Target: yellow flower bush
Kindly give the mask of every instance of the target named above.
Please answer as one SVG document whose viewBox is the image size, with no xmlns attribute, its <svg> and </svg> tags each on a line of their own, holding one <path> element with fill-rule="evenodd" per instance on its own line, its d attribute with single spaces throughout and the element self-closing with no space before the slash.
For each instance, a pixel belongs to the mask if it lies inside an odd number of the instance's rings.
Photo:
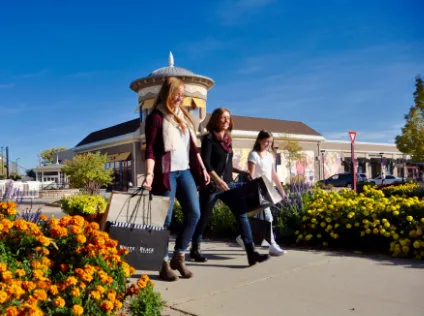
<svg viewBox="0 0 424 316">
<path fill-rule="evenodd" d="M 16 204 L 11 202 L 0 202 L 0 315 L 114 315 L 122 310 L 124 300 L 135 293 L 135 286 L 127 287 L 127 279 L 136 271 L 122 259 L 128 250 L 117 248 L 117 241 L 110 239 L 108 234 L 99 230 L 99 225 L 94 222 L 89 223 L 80 216 L 68 216 L 58 219 L 41 216 L 37 224 L 16 217 Z M 143 276 L 137 284 L 138 292 L 148 285 L 153 287 L 147 276 Z"/>
<path fill-rule="evenodd" d="M 314 190 L 312 197 L 306 205 L 306 213 L 301 217 L 299 226 L 296 232 L 296 242 L 301 244 L 329 246 L 352 247 L 359 249 L 364 248 L 387 251 L 392 255 L 398 257 L 414 257 L 418 259 L 424 259 L 424 201 L 416 196 L 407 197 L 400 192 L 408 192 L 415 189 L 414 185 L 410 184 L 392 188 L 388 187 L 384 190 L 390 190 L 390 196 L 386 198 L 385 191 L 366 186 L 361 194 L 346 189 L 339 192 L 328 192 L 318 189 Z"/>
</svg>

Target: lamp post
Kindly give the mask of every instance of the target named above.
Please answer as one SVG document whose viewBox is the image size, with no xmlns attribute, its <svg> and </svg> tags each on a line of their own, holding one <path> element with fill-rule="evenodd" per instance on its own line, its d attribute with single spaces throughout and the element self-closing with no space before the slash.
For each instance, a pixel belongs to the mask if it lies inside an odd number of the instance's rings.
<svg viewBox="0 0 424 316">
<path fill-rule="evenodd" d="M 326 151 L 324 150 L 319 151 L 321 152 L 321 156 L 322 168 L 322 179 L 325 179 L 325 153 Z"/>
<path fill-rule="evenodd" d="M 22 158 L 17 158 L 15 159 L 16 173 L 19 174 L 18 161 L 19 160 Z"/>
<path fill-rule="evenodd" d="M 5 163 L 4 156 L 4 146 L 1 146 L 1 175 L 4 176 L 4 161 Z"/>
<path fill-rule="evenodd" d="M 384 153 L 382 152 L 380 153 L 379 153 L 381 158 L 380 161 L 381 172 L 382 184 L 384 184 L 385 176 L 385 168 L 384 157 L 383 159 Z"/>
</svg>

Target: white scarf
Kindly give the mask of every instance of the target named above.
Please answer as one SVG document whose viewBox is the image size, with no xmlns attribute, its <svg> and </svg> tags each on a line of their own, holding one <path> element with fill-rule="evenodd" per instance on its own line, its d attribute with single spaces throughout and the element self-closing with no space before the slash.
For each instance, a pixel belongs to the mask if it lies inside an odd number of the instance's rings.
<svg viewBox="0 0 424 316">
<path fill-rule="evenodd" d="M 163 134 L 163 138 L 164 148 L 165 152 L 174 151 L 181 145 L 181 133 L 185 133 L 189 131 L 193 140 L 195 139 L 195 133 L 192 124 L 186 118 L 180 108 L 175 109 L 175 115 L 179 117 L 182 120 L 186 127 L 183 131 L 180 126 L 176 120 L 173 114 L 170 113 L 164 105 L 161 104 L 156 107 L 163 115 L 164 118 L 162 126 Z"/>
</svg>

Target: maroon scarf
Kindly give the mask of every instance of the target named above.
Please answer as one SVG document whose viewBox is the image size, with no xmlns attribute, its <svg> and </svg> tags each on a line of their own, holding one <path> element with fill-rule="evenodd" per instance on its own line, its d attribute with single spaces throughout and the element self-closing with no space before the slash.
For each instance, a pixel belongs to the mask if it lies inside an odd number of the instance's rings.
<svg viewBox="0 0 424 316">
<path fill-rule="evenodd" d="M 217 132 L 213 131 L 213 135 L 214 134 L 216 139 L 220 142 L 220 144 L 224 150 L 228 153 L 232 151 L 232 141 L 231 136 L 227 133 L 225 133 L 223 137 Z"/>
</svg>

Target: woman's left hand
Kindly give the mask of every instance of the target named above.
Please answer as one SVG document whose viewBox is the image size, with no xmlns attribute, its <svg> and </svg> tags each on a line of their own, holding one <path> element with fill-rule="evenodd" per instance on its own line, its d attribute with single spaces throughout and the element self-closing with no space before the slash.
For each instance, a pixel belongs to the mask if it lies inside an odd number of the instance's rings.
<svg viewBox="0 0 424 316">
<path fill-rule="evenodd" d="M 205 184 L 206 185 L 208 185 L 210 182 L 210 176 L 206 169 L 203 169 L 203 173 Z"/>
</svg>

